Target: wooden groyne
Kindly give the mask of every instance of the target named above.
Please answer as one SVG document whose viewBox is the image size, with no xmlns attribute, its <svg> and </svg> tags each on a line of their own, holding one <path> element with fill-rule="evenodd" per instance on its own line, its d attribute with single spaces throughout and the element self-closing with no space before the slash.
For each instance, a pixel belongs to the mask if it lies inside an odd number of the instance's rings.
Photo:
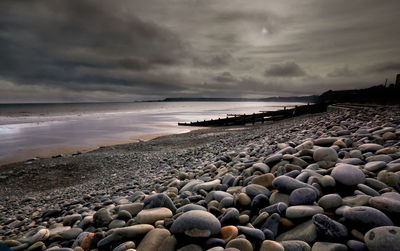
<svg viewBox="0 0 400 251">
<path fill-rule="evenodd" d="M 309 105 L 298 106 L 289 109 L 285 109 L 274 111 L 263 111 L 258 113 L 248 114 L 227 114 L 227 118 L 222 118 L 200 121 L 185 123 L 178 123 L 178 125 L 183 126 L 193 126 L 206 127 L 225 126 L 240 125 L 244 125 L 249 123 L 254 124 L 258 122 L 264 123 L 266 121 L 274 121 L 306 114 L 311 114 L 315 113 L 324 112 L 327 110 L 327 104 L 313 104 Z"/>
</svg>

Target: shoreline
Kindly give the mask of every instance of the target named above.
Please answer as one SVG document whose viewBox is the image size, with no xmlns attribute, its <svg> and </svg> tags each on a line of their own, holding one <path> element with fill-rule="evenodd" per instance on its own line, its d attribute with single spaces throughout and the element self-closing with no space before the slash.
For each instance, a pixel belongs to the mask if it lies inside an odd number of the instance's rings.
<svg viewBox="0 0 400 251">
<path fill-rule="evenodd" d="M 163 136 L 186 133 L 195 130 L 202 129 L 206 129 L 201 127 L 194 127 L 190 128 L 186 127 L 179 132 L 163 132 L 157 133 L 139 134 L 135 134 L 131 136 L 126 139 L 113 139 L 93 140 L 93 143 L 89 143 L 84 145 L 45 145 L 40 147 L 28 148 L 21 148 L 16 151 L 11 155 L 7 157 L 0 157 L 0 168 L 5 165 L 39 159 L 46 159 L 54 157 L 58 157 L 70 155 L 76 155 L 85 153 L 99 149 L 99 148 L 110 147 L 118 145 L 136 143 L 142 141 L 147 141 Z M 161 128 L 165 128 L 166 126 L 159 125 Z"/>
</svg>

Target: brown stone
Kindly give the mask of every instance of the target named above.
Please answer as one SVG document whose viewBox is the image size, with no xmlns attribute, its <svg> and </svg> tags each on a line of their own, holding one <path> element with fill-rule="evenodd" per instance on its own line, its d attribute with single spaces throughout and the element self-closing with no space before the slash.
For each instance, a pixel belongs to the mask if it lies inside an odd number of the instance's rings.
<svg viewBox="0 0 400 251">
<path fill-rule="evenodd" d="M 260 251 L 283 251 L 285 250 L 283 246 L 278 242 L 271 240 L 264 240 L 259 250 Z"/>
<path fill-rule="evenodd" d="M 230 226 L 226 226 L 222 227 L 220 231 L 221 239 L 225 241 L 226 242 L 228 242 L 233 239 L 237 237 L 238 235 L 238 230 L 235 226 L 229 225 Z"/>
<path fill-rule="evenodd" d="M 87 251 L 85 250 L 90 250 L 91 243 L 94 236 L 94 233 L 90 233 L 85 236 L 85 237 L 82 241 L 80 246 L 83 250 Z"/>
<path fill-rule="evenodd" d="M 336 141 L 332 144 L 335 145 L 336 145 L 342 148 L 347 148 L 347 146 L 342 139 L 340 139 Z"/>
<path fill-rule="evenodd" d="M 393 140 L 397 138 L 395 137 L 397 137 L 395 133 L 391 132 L 387 132 L 383 134 L 382 137 L 384 140 Z"/>
<path fill-rule="evenodd" d="M 238 239 L 234 239 L 228 242 L 226 246 L 226 248 L 236 248 L 240 250 L 241 251 L 253 251 L 253 249 L 252 245 L 247 239 L 239 238 Z"/>
<path fill-rule="evenodd" d="M 169 231 L 165 229 L 153 229 L 147 233 L 137 248 L 137 251 L 157 251 L 160 247 L 162 243 L 165 239 L 171 235 Z"/>
<path fill-rule="evenodd" d="M 249 215 L 245 214 L 243 214 L 239 216 L 239 224 L 244 225 L 248 223 L 250 219 Z"/>
<path fill-rule="evenodd" d="M 281 217 L 280 220 L 281 225 L 286 228 L 293 228 L 295 224 L 289 219 L 287 218 Z"/>
<path fill-rule="evenodd" d="M 387 147 L 382 149 L 381 149 L 377 151 L 376 150 L 376 154 L 392 154 L 397 152 L 398 150 L 394 147 Z"/>
<path fill-rule="evenodd" d="M 263 174 L 258 176 L 253 179 L 251 183 L 261 185 L 265 187 L 270 187 L 272 186 L 272 182 L 274 179 L 275 178 L 273 174 L 269 173 L 265 174 Z"/>
<path fill-rule="evenodd" d="M 140 211 L 136 217 L 136 221 L 141 224 L 152 224 L 157 221 L 160 220 L 162 220 L 166 218 L 172 217 L 173 214 L 171 210 L 170 209 L 161 207 L 162 208 L 143 209 L 145 210 Z"/>
<path fill-rule="evenodd" d="M 251 203 L 251 198 L 245 193 L 240 193 L 237 198 L 237 200 L 238 204 L 245 207 L 246 206 L 250 205 Z"/>
</svg>

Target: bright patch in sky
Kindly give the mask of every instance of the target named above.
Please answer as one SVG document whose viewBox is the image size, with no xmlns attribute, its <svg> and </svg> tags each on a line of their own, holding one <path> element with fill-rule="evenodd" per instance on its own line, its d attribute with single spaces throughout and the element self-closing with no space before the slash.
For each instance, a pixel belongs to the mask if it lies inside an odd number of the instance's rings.
<svg viewBox="0 0 400 251">
<path fill-rule="evenodd" d="M 261 33 L 265 35 L 268 34 L 268 29 L 265 27 L 263 27 Z"/>
</svg>

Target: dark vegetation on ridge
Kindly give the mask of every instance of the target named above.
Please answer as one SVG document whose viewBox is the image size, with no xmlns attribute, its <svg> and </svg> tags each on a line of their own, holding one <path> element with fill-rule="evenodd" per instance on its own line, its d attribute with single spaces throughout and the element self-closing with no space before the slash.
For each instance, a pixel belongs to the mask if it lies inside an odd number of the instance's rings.
<svg viewBox="0 0 400 251">
<path fill-rule="evenodd" d="M 386 104 L 400 104 L 400 79 L 396 84 L 392 84 L 388 86 L 384 85 L 379 85 L 364 89 L 344 90 L 334 91 L 330 90 L 324 93 L 319 96 L 318 102 L 331 103 L 363 103 Z"/>
</svg>

